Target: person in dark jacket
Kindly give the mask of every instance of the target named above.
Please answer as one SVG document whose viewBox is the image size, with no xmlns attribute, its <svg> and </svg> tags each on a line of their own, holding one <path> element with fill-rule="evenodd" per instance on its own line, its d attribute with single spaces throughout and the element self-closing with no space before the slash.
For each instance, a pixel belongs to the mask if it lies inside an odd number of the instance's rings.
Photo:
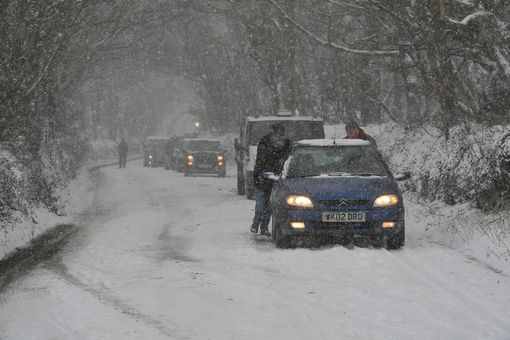
<svg viewBox="0 0 510 340">
<path fill-rule="evenodd" d="M 126 167 L 128 148 L 128 146 L 124 138 L 122 136 L 120 144 L 118 145 L 119 161 L 119 168 L 124 168 Z"/>
<path fill-rule="evenodd" d="M 264 235 L 269 235 L 268 227 L 272 212 L 269 202 L 273 184 L 273 180 L 263 177 L 263 173 L 267 172 L 271 172 L 275 174 L 279 174 L 288 155 L 290 150 L 291 142 L 286 136 L 284 126 L 280 123 L 276 123 L 271 126 L 271 132 L 263 137 L 258 144 L 257 153 L 253 177 L 255 189 L 256 206 L 255 207 L 255 215 L 250 229 L 253 234 L 258 233 L 260 226 L 260 233 Z"/>
<path fill-rule="evenodd" d="M 375 146 L 376 146 L 376 142 L 374 138 L 369 135 L 362 129 L 360 127 L 358 123 L 354 121 L 350 121 L 346 126 L 346 132 L 347 136 L 343 138 L 346 139 L 360 139 L 368 141 Z"/>
</svg>

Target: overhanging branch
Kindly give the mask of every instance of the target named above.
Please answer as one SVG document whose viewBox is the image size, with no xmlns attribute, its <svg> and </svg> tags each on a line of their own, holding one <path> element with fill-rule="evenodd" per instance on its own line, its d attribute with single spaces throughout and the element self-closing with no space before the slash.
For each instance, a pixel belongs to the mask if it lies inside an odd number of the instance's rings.
<svg viewBox="0 0 510 340">
<path fill-rule="evenodd" d="M 347 53 L 359 55 L 376 56 L 396 56 L 401 53 L 397 50 L 377 50 L 373 51 L 369 50 L 362 50 L 349 48 L 345 46 L 325 40 L 319 37 L 309 30 L 300 24 L 295 20 L 289 16 L 283 8 L 274 0 L 266 0 L 271 4 L 282 14 L 284 18 L 297 28 L 298 30 L 307 35 L 312 39 L 324 46 L 338 50 Z"/>
</svg>

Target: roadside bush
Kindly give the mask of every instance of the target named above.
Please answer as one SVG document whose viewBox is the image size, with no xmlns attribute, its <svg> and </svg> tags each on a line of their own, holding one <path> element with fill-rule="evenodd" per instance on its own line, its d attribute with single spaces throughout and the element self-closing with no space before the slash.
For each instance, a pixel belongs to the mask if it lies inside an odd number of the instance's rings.
<svg viewBox="0 0 510 340">
<path fill-rule="evenodd" d="M 452 129 L 450 137 L 447 141 L 438 131 L 430 128 L 408 132 L 396 125 L 386 125 L 383 129 L 376 131 L 379 147 L 392 166 L 393 170 L 405 169 L 412 172 L 412 179 L 402 185 L 405 189 L 416 192 L 422 197 L 431 200 L 439 199 L 450 205 L 465 202 L 473 202 L 476 207 L 485 211 L 499 210 L 510 207 L 510 148 L 509 127 L 497 126 L 489 128 L 478 125 L 470 126 L 468 132 L 464 126 Z"/>
<path fill-rule="evenodd" d="M 34 207 L 43 206 L 53 213 L 60 213 L 59 193 L 63 191 L 69 182 L 75 175 L 81 161 L 85 154 L 85 144 L 73 139 L 48 139 L 42 146 L 38 155 L 31 155 L 26 148 L 26 142 L 20 137 L 16 142 L 0 145 L 0 183 L 2 190 L 0 190 L 0 227 L 4 232 L 8 232 L 8 226 L 12 226 L 16 221 L 15 216 L 29 216 L 30 209 Z"/>
<path fill-rule="evenodd" d="M 23 211 L 24 203 L 25 199 L 24 194 L 24 182 L 22 177 L 21 166 L 11 154 L 0 146 L 0 227 L 0 231 L 7 232 L 7 227 L 14 217 L 13 212 L 17 210 Z"/>
</svg>

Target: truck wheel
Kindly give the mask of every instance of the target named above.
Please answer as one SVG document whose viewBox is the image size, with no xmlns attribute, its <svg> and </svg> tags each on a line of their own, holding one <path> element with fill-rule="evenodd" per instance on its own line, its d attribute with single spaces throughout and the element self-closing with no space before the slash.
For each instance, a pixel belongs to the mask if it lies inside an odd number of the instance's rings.
<svg viewBox="0 0 510 340">
<path fill-rule="evenodd" d="M 252 186 L 251 188 L 246 188 L 246 193 L 247 199 L 253 200 L 254 198 L 255 200 L 255 190 Z"/>
<path fill-rule="evenodd" d="M 237 194 L 240 195 L 245 195 L 245 180 L 242 163 L 240 164 L 238 161 L 237 166 Z"/>
</svg>

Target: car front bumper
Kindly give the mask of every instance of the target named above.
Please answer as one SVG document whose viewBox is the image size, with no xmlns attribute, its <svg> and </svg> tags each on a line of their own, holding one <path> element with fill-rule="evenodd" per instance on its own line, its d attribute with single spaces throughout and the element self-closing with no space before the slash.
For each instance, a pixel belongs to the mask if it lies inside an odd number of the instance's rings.
<svg viewBox="0 0 510 340">
<path fill-rule="evenodd" d="M 405 227 L 404 212 L 404 208 L 384 208 L 380 209 L 364 209 L 366 218 L 365 222 L 322 222 L 322 210 L 288 209 L 279 212 L 275 209 L 276 213 L 274 217 L 284 235 L 304 235 L 321 237 L 344 238 L 362 236 L 360 237 L 386 238 L 402 231 Z M 291 226 L 290 222 L 302 222 L 306 225 L 304 229 L 296 229 Z M 390 228 L 382 228 L 383 222 L 396 222 L 394 227 Z M 360 210 L 345 210 L 344 212 L 356 212 Z"/>
<path fill-rule="evenodd" d="M 188 164 L 186 171 L 191 174 L 191 173 L 196 174 L 222 174 L 226 172 L 226 168 L 223 164 L 223 166 L 215 165 L 204 165 L 200 167 L 196 166 L 189 166 Z"/>
</svg>

